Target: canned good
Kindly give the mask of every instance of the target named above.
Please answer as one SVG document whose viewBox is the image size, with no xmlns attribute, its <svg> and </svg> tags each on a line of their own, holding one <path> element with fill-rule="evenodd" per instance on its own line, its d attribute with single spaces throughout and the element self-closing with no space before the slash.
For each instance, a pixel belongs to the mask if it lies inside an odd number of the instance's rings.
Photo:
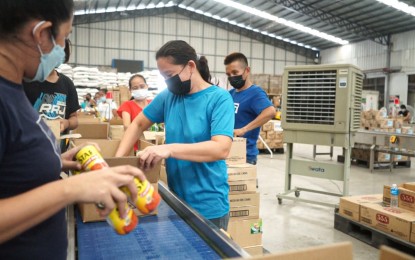
<svg viewBox="0 0 415 260">
<path fill-rule="evenodd" d="M 80 163 L 83 172 L 97 170 L 107 168 L 109 167 L 103 158 L 100 152 L 92 145 L 87 145 L 78 151 L 75 157 Z M 136 227 L 138 223 L 138 219 L 131 208 L 130 208 L 126 202 L 125 206 L 128 211 L 126 218 L 121 218 L 117 207 L 112 210 L 106 219 L 109 224 L 113 227 L 116 232 L 121 235 L 127 234 L 132 231 Z"/>
<path fill-rule="evenodd" d="M 160 196 L 158 192 L 154 190 L 154 187 L 146 180 L 142 181 L 137 178 L 133 178 L 136 185 L 138 191 L 137 192 L 137 197 L 135 201 L 134 202 L 138 210 L 144 214 L 147 214 L 155 210 L 158 206 L 160 202 Z M 125 187 L 123 187 L 122 190 L 131 197 L 130 191 Z"/>
<path fill-rule="evenodd" d="M 138 218 L 134 213 L 132 209 L 126 204 L 126 210 L 128 207 L 128 212 L 126 217 L 125 218 L 121 218 L 120 216 L 117 208 L 114 208 L 111 212 L 107 217 L 106 221 L 113 227 L 117 234 L 122 235 L 127 234 L 133 230 L 137 226 L 138 222 Z"/>
<path fill-rule="evenodd" d="M 97 150 L 95 146 L 91 145 L 88 145 L 79 150 L 75 156 L 76 158 L 80 163 L 83 171 L 88 171 L 101 169 L 109 167 L 98 150 Z"/>
</svg>

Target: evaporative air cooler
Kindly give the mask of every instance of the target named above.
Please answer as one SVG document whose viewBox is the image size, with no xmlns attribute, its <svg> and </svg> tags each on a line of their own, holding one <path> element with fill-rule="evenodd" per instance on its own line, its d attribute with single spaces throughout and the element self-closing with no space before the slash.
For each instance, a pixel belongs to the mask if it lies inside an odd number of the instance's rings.
<svg viewBox="0 0 415 260">
<path fill-rule="evenodd" d="M 301 190 L 329 195 L 339 196 L 348 195 L 348 181 L 350 169 L 350 150 L 354 143 L 353 138 L 354 134 L 358 129 L 360 124 L 361 102 L 363 79 L 363 74 L 358 67 L 348 64 L 333 64 L 331 65 L 319 65 L 289 66 L 285 68 L 283 78 L 283 88 L 282 127 L 284 131 L 284 141 L 287 145 L 287 160 L 286 169 L 285 192 L 277 195 L 280 204 L 284 198 L 332 206 L 334 204 L 329 204 L 318 201 L 312 201 L 298 198 Z M 343 147 L 344 154 L 344 163 L 327 163 L 295 159 L 293 157 L 293 143 Z M 291 175 L 300 175 L 325 179 L 343 181 L 343 190 L 341 194 L 312 190 L 305 188 L 297 188 L 291 189 Z M 288 196 L 290 192 L 295 192 L 295 197 Z"/>
</svg>

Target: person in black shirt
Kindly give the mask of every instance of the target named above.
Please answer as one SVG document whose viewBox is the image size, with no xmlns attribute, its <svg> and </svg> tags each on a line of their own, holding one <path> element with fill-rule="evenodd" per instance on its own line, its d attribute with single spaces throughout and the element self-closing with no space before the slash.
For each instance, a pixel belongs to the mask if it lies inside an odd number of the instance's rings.
<svg viewBox="0 0 415 260">
<path fill-rule="evenodd" d="M 0 151 L 0 259 L 51 259 L 65 260 L 67 252 L 67 227 L 65 209 L 67 205 L 80 202 L 89 203 L 103 203 L 106 207 L 98 212 L 103 216 L 107 216 L 117 205 L 122 218 L 127 212 L 124 206 L 128 198 L 118 187 L 125 186 L 129 188 L 133 197 L 138 196 L 133 176 L 145 181 L 145 175 L 137 167 L 123 166 L 94 171 L 87 174 L 81 174 L 64 179 L 59 179 L 61 170 L 70 169 L 80 169 L 80 164 L 72 160 L 79 148 L 72 149 L 61 155 L 55 137 L 25 96 L 22 84 L 23 78 L 27 81 L 44 81 L 53 69 L 63 61 L 65 40 L 72 29 L 73 11 L 74 5 L 73 0 L 42 0 L 32 1 L 0 0 Z"/>
<path fill-rule="evenodd" d="M 70 130 L 76 129 L 78 125 L 77 112 L 80 108 L 77 91 L 71 79 L 55 70 L 53 70 L 49 75 L 46 80 L 42 82 L 38 81 L 28 82 L 23 82 L 24 90 L 30 102 L 38 113 L 48 120 L 53 120 L 60 119 L 60 128 L 61 134 L 68 134 Z M 65 63 L 69 60 L 70 54 L 70 42 L 67 38 L 65 41 Z M 61 152 L 65 152 L 67 149 L 67 144 L 66 140 L 62 140 L 61 145 Z"/>
<path fill-rule="evenodd" d="M 402 109 L 398 112 L 398 116 L 402 116 L 404 122 L 408 122 L 409 123 L 411 119 L 411 115 L 409 111 L 407 110 L 406 106 L 402 104 L 401 106 L 400 104 L 400 109 Z"/>
</svg>

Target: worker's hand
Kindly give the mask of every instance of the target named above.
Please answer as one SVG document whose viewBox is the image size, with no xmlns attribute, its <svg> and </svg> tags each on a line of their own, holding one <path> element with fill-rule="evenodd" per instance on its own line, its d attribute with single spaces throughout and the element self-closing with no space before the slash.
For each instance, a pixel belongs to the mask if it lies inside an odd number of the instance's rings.
<svg viewBox="0 0 415 260">
<path fill-rule="evenodd" d="M 76 161 L 75 156 L 77 152 L 85 146 L 88 145 L 93 145 L 98 149 L 96 150 L 101 151 L 99 147 L 96 143 L 88 142 L 87 142 L 83 144 L 75 147 L 69 150 L 62 154 L 61 153 L 62 169 L 63 171 L 70 170 L 79 170 L 82 168 L 81 167 L 80 163 Z"/>
<path fill-rule="evenodd" d="M 157 145 L 155 146 L 149 146 L 147 147 L 143 150 L 138 152 L 137 155 L 139 157 L 140 167 L 144 171 L 146 171 L 152 168 L 159 162 L 164 159 L 168 159 L 171 155 L 171 151 L 169 149 L 169 145 Z"/>
<path fill-rule="evenodd" d="M 71 198 L 73 198 L 73 202 L 93 203 L 102 205 L 104 207 L 99 209 L 100 216 L 107 216 L 116 205 L 120 213 L 121 218 L 126 217 L 127 213 L 125 206 L 127 202 L 127 195 L 119 189 L 121 186 L 127 187 L 131 193 L 131 198 L 137 198 L 137 188 L 134 182 L 134 176 L 143 181 L 146 179 L 146 178 L 143 172 L 139 169 L 135 167 L 126 165 L 127 166 L 122 166 L 87 172 L 72 176 L 64 180 L 66 183 L 64 187 Z"/>
<path fill-rule="evenodd" d="M 61 133 L 65 131 L 69 126 L 69 120 L 65 119 L 61 119 L 60 122 L 60 131 Z"/>
<path fill-rule="evenodd" d="M 240 137 L 244 136 L 246 132 L 247 132 L 245 127 L 238 129 L 234 129 L 234 136 Z"/>
</svg>

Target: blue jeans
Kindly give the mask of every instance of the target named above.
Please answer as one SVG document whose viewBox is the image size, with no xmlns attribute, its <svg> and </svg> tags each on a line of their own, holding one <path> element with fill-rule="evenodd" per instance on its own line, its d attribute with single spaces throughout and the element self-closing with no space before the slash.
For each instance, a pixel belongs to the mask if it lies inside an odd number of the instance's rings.
<svg viewBox="0 0 415 260">
<path fill-rule="evenodd" d="M 246 162 L 250 164 L 255 165 L 257 164 L 257 158 L 250 158 L 248 159 L 247 157 Z"/>
<path fill-rule="evenodd" d="M 229 215 L 227 212 L 227 214 L 219 218 L 211 219 L 209 219 L 212 223 L 216 225 L 219 229 L 224 229 L 222 230 L 227 231 L 228 224 L 229 220 Z"/>
</svg>

